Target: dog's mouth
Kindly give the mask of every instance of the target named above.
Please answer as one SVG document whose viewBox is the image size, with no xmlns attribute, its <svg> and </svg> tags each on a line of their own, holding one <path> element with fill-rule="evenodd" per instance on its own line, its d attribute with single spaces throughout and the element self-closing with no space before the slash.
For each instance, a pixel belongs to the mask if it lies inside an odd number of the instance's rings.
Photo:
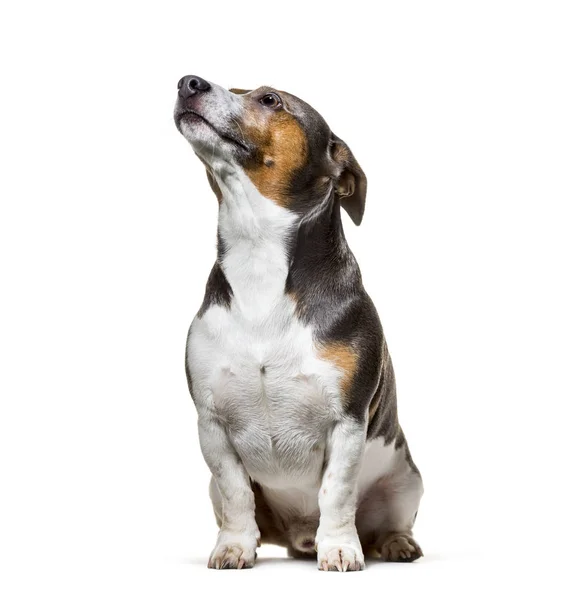
<svg viewBox="0 0 567 600">
<path fill-rule="evenodd" d="M 250 148 L 242 141 L 224 132 L 219 131 L 212 123 L 200 114 L 191 109 L 185 109 L 175 115 L 175 120 L 179 129 L 181 121 L 189 122 L 202 122 L 208 126 L 219 138 L 238 147 L 248 153 L 250 152 Z"/>
</svg>

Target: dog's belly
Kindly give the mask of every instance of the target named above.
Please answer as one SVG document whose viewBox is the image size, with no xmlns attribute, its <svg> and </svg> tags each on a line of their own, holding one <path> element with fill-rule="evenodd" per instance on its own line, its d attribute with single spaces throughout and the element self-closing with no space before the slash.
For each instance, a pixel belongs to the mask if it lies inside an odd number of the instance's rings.
<svg viewBox="0 0 567 600">
<path fill-rule="evenodd" d="M 193 323 L 188 340 L 188 365 L 192 383 L 193 396 L 198 408 L 211 409 L 225 425 L 231 442 L 252 479 L 271 489 L 297 488 L 312 489 L 319 484 L 323 465 L 326 439 L 329 428 L 340 411 L 339 374 L 335 366 L 317 356 L 311 331 L 296 320 L 290 306 L 283 306 L 262 318 L 251 319 L 236 311 L 215 305 Z"/>
</svg>

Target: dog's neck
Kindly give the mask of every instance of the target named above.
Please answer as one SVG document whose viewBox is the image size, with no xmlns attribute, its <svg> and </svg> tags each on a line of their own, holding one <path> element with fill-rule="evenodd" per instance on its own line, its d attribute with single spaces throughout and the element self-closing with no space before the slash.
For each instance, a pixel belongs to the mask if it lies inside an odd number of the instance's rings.
<svg viewBox="0 0 567 600">
<path fill-rule="evenodd" d="M 224 169 L 221 175 L 216 177 L 222 194 L 219 210 L 218 233 L 218 262 L 224 272 L 236 299 L 256 307 L 259 293 L 268 305 L 285 292 L 300 296 L 306 292 L 308 287 L 317 287 L 328 295 L 339 286 L 344 278 L 344 271 L 358 270 L 343 233 L 339 204 L 330 194 L 319 203 L 317 209 L 303 217 L 261 195 L 246 175 L 240 169 Z"/>
<path fill-rule="evenodd" d="M 248 246 L 251 252 L 265 244 L 273 243 L 286 239 L 299 224 L 298 216 L 261 195 L 253 184 L 243 171 L 239 169 L 224 170 L 221 178 L 217 176 L 217 180 L 222 194 L 219 210 L 218 232 L 220 238 L 229 249 Z"/>
</svg>

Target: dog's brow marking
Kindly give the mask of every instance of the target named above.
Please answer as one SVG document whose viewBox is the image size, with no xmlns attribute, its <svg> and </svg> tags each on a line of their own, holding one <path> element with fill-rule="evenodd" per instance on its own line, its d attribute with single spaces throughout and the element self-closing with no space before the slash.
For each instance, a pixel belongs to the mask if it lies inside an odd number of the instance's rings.
<svg viewBox="0 0 567 600">
<path fill-rule="evenodd" d="M 319 353 L 321 358 L 333 363 L 342 373 L 341 382 L 341 389 L 343 394 L 347 394 L 350 388 L 357 367 L 358 357 L 354 349 L 349 344 L 338 342 L 333 342 L 321 347 Z"/>
</svg>

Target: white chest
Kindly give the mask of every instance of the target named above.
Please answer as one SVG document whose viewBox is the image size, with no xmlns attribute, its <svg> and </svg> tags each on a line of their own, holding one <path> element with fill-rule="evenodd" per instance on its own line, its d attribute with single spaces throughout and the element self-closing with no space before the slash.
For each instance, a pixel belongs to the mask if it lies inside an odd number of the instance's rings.
<svg viewBox="0 0 567 600">
<path fill-rule="evenodd" d="M 321 470 L 327 430 L 340 408 L 339 387 L 339 374 L 334 366 L 318 357 L 310 329 L 302 325 L 293 314 L 293 302 L 282 293 L 275 305 L 258 312 L 256 319 L 246 310 L 241 310 L 234 298 L 230 309 L 218 306 L 211 307 L 201 318 L 194 321 L 189 337 L 188 356 L 195 401 L 216 414 L 226 425 L 232 442 L 251 475 L 258 481 L 277 487 L 277 480 L 283 476 L 311 480 Z"/>
</svg>

